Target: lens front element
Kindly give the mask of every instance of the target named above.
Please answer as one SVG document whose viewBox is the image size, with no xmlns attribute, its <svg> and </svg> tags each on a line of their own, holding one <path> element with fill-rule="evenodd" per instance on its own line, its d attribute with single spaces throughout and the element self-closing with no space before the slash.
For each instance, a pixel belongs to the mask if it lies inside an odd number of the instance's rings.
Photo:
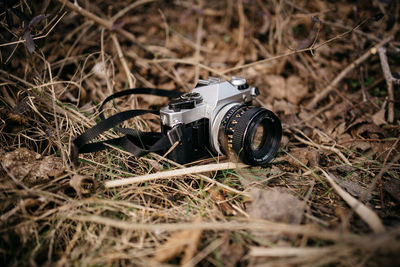
<svg viewBox="0 0 400 267">
<path fill-rule="evenodd" d="M 251 140 L 251 149 L 254 150 L 258 150 L 262 147 L 265 142 L 267 134 L 266 129 L 265 129 L 263 124 L 259 124 L 255 130 Z"/>
<path fill-rule="evenodd" d="M 269 110 L 257 107 L 251 108 L 245 105 L 241 105 L 234 107 L 226 113 L 225 117 L 220 126 L 219 141 L 225 153 L 235 152 L 243 162 L 252 165 L 261 165 L 270 162 L 278 151 L 280 145 L 282 134 L 282 128 L 281 123 L 277 116 Z"/>
</svg>

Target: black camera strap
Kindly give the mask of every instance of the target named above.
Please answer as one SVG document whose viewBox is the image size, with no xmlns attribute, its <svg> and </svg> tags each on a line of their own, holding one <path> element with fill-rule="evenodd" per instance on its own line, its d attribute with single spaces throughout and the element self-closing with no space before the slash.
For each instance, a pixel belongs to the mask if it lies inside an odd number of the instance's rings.
<svg viewBox="0 0 400 267">
<path fill-rule="evenodd" d="M 163 151 L 171 147 L 176 141 L 180 141 L 182 130 L 179 125 L 173 128 L 165 135 L 159 132 L 143 132 L 130 128 L 115 127 L 120 123 L 134 117 L 146 114 L 154 114 L 159 115 L 159 111 L 155 110 L 130 110 L 121 112 L 106 118 L 102 111 L 105 104 L 110 101 L 116 98 L 129 95 L 135 95 L 139 94 L 152 95 L 171 98 L 176 98 L 183 94 L 181 92 L 152 88 L 135 88 L 118 92 L 111 95 L 104 100 L 99 109 L 101 121 L 71 141 L 71 160 L 76 166 L 78 163 L 78 154 L 83 153 L 88 153 L 100 151 L 109 148 L 109 145 L 121 147 L 135 156 L 139 157 L 151 152 L 156 152 Z M 124 136 L 117 138 L 102 141 L 90 142 L 104 132 L 113 128 L 117 132 L 124 134 Z"/>
</svg>

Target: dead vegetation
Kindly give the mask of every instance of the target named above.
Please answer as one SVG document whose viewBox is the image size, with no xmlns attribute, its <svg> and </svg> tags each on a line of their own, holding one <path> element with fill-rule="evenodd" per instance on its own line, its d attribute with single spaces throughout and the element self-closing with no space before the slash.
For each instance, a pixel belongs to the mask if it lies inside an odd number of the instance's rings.
<svg viewBox="0 0 400 267">
<path fill-rule="evenodd" d="M 1 178 L 0 258 L 3 265 L 114 265 L 253 266 L 398 265 L 400 246 L 400 170 L 399 16 L 399 1 L 290 1 L 233 0 L 215 1 L 75 1 L 57 0 L 35 1 L 1 1 L 0 138 Z M 154 154 L 138 159 L 119 149 L 81 156 L 79 168 L 72 166 L 70 156 L 70 139 L 96 123 L 98 103 L 111 93 L 133 87 L 154 87 L 189 91 L 198 79 L 213 76 L 228 78 L 232 75 L 245 77 L 261 91 L 260 104 L 276 112 L 283 123 L 284 135 L 280 152 L 275 160 L 266 166 L 249 168 L 226 162 L 200 162 L 188 169 Z M 137 108 L 158 108 L 166 104 L 164 99 L 153 97 L 131 97 L 117 101 L 107 112 Z M 159 130 L 159 123 L 155 115 L 124 124 L 144 130 Z M 143 175 L 142 180 L 117 187 L 110 182 Z M 101 138 L 116 136 L 111 130 Z M 206 168 L 203 164 L 213 164 L 214 169 Z"/>
</svg>

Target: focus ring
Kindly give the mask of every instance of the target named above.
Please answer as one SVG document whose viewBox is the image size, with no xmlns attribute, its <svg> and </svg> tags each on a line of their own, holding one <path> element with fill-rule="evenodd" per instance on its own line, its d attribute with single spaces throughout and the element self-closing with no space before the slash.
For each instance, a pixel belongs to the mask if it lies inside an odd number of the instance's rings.
<svg viewBox="0 0 400 267">
<path fill-rule="evenodd" d="M 261 111 L 261 109 L 257 107 L 248 110 L 239 118 L 233 134 L 232 143 L 232 147 L 235 152 L 241 157 L 243 156 L 243 149 L 245 133 L 247 128 L 255 114 Z"/>
</svg>

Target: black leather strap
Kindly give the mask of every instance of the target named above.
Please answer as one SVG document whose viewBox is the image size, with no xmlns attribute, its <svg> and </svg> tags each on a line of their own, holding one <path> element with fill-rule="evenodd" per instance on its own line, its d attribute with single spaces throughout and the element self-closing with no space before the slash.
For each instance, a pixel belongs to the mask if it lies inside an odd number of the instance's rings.
<svg viewBox="0 0 400 267">
<path fill-rule="evenodd" d="M 124 121 L 134 117 L 146 114 L 154 114 L 158 115 L 160 111 L 154 110 L 129 110 L 118 113 L 106 119 L 102 112 L 104 105 L 108 102 L 116 98 L 128 95 L 144 94 L 172 98 L 179 97 L 182 93 L 179 92 L 153 88 L 136 88 L 118 92 L 106 98 L 100 106 L 99 111 L 101 112 L 99 116 L 101 120 L 99 123 L 72 140 L 71 145 L 71 160 L 76 166 L 78 163 L 78 154 L 83 153 L 88 153 L 100 151 L 109 148 L 108 144 L 121 147 L 135 156 L 139 157 L 151 152 L 157 152 L 167 150 L 175 141 L 180 141 L 180 137 L 178 133 L 182 131 L 178 131 L 174 128 L 170 130 L 174 132 L 174 134 L 165 135 L 158 132 L 142 132 L 136 129 L 115 127 Z M 90 142 L 104 132 L 113 128 L 116 131 L 124 134 L 124 136 L 108 140 L 95 142 Z M 175 140 L 171 140 L 171 136 L 175 136 Z"/>
</svg>

